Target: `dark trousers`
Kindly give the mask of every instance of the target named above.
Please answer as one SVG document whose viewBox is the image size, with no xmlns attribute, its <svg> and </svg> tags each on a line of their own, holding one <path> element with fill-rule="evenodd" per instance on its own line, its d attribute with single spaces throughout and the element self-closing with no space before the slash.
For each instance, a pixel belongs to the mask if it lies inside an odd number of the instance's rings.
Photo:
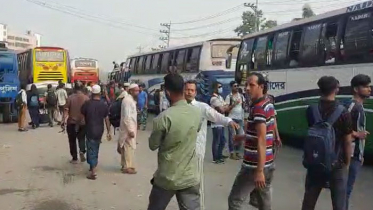
<svg viewBox="0 0 373 210">
<path fill-rule="evenodd" d="M 29 112 L 31 120 L 33 125 L 38 126 L 39 126 L 40 122 L 40 118 L 39 107 L 29 107 Z"/>
<path fill-rule="evenodd" d="M 333 170 L 330 176 L 329 183 L 330 187 L 333 210 L 346 210 L 347 185 L 348 171 L 346 166 Z M 312 171 L 308 170 L 306 178 L 305 190 L 302 207 L 302 210 L 314 210 L 319 196 L 322 190 L 325 186 L 326 179 Z"/>
<path fill-rule="evenodd" d="M 53 126 L 54 122 L 53 124 L 54 118 L 54 116 L 56 108 L 54 107 L 48 107 L 47 110 L 48 110 L 49 124 L 49 125 Z"/>
<path fill-rule="evenodd" d="M 67 128 L 67 132 L 69 141 L 70 153 L 73 159 L 74 160 L 78 160 L 77 143 L 77 139 L 79 143 L 79 148 L 81 153 L 85 153 L 86 151 L 85 131 L 85 125 L 82 125 L 78 126 L 75 124 L 68 124 L 66 130 Z"/>
<path fill-rule="evenodd" d="M 157 186 L 154 183 L 149 197 L 149 203 L 148 210 L 165 210 L 173 196 L 176 195 L 177 200 L 179 207 L 180 210 L 200 210 L 200 195 L 199 188 L 200 190 L 200 185 L 194 186 L 186 189 L 174 191 L 172 190 L 166 190 Z"/>
<path fill-rule="evenodd" d="M 347 185 L 347 190 L 346 209 L 349 209 L 349 201 L 353 188 L 357 175 L 359 172 L 361 168 L 362 164 L 362 162 L 355 158 L 352 158 L 351 161 L 349 168 L 348 178 Z"/>
<path fill-rule="evenodd" d="M 229 210 L 241 210 L 250 193 L 255 189 L 255 177 L 256 169 L 251 169 L 242 167 L 240 171 L 237 175 L 228 198 L 228 202 Z M 271 210 L 271 184 L 273 179 L 274 167 L 269 167 L 264 169 L 264 173 L 266 185 L 265 188 L 256 190 L 257 194 L 258 204 L 258 210 Z"/>
<path fill-rule="evenodd" d="M 215 161 L 220 160 L 224 157 L 222 157 L 224 147 L 226 142 L 224 134 L 224 127 L 214 127 L 216 128 L 212 128 L 213 137 L 212 148 L 212 152 L 213 160 Z"/>
</svg>

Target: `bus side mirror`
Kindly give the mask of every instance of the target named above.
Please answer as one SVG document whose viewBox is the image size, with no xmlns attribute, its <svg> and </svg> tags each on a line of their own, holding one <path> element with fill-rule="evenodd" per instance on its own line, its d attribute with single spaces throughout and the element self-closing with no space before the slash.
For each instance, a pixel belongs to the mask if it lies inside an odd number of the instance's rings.
<svg viewBox="0 0 373 210">
<path fill-rule="evenodd" d="M 229 69 L 231 68 L 232 57 L 232 53 L 228 53 L 228 55 L 226 61 L 226 68 Z"/>
</svg>

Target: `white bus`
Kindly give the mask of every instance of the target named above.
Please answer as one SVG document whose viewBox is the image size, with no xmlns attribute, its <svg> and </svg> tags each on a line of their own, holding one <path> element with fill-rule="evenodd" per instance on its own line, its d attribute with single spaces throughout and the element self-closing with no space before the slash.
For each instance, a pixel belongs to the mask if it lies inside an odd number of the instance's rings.
<svg viewBox="0 0 373 210">
<path fill-rule="evenodd" d="M 185 80 L 195 79 L 198 83 L 198 100 L 205 101 L 205 102 L 209 101 L 212 89 L 211 86 L 214 81 L 218 81 L 223 84 L 224 93 L 226 94 L 230 91 L 229 87 L 229 82 L 234 80 L 234 64 L 230 68 L 226 68 L 226 60 L 227 50 L 230 50 L 232 55 L 232 63 L 234 63 L 238 52 L 238 47 L 231 49 L 229 49 L 240 44 L 241 39 L 237 38 L 224 38 L 220 39 L 216 39 L 175 47 L 173 47 L 161 50 L 129 56 L 126 63 L 131 75 L 130 81 L 139 81 L 145 84 L 148 88 L 158 84 L 163 83 L 163 77 L 170 72 L 176 72 L 181 74 Z"/>
<path fill-rule="evenodd" d="M 318 79 L 322 76 L 328 75 L 336 77 L 340 83 L 340 92 L 339 98 L 346 99 L 351 98 L 350 81 L 354 75 L 362 73 L 373 77 L 373 1 L 369 1 L 309 18 L 281 25 L 267 30 L 254 33 L 244 37 L 239 50 L 235 78 L 241 85 L 245 84 L 248 73 L 255 71 L 265 73 L 269 80 L 269 94 L 274 95 L 276 102 L 275 106 L 278 114 L 278 125 L 283 138 L 290 142 L 302 144 L 302 140 L 307 131 L 307 125 L 305 111 L 308 105 L 317 101 L 319 94 L 317 84 Z M 372 126 L 368 123 L 373 121 L 373 107 L 372 100 L 368 100 L 365 106 L 367 113 L 368 130 L 373 133 Z M 373 135 L 369 136 L 366 147 L 369 153 L 373 155 Z"/>
</svg>

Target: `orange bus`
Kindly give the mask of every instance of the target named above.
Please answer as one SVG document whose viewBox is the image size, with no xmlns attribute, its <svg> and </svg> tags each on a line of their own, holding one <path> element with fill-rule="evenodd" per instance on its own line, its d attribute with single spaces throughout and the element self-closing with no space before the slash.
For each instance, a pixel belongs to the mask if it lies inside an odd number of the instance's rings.
<svg viewBox="0 0 373 210">
<path fill-rule="evenodd" d="M 73 83 L 77 80 L 81 81 L 88 82 L 98 83 L 99 79 L 99 72 L 98 61 L 94 59 L 86 58 L 76 58 L 71 60 L 71 82 Z"/>
</svg>

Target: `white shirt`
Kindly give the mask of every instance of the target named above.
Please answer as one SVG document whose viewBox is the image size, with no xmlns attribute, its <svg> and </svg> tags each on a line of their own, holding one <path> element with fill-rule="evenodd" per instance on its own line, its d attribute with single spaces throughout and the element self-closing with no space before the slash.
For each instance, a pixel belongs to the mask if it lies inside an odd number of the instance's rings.
<svg viewBox="0 0 373 210">
<path fill-rule="evenodd" d="M 215 111 L 215 108 L 225 106 L 226 104 L 222 96 L 214 94 L 211 98 L 210 101 L 211 106 Z M 212 123 L 211 126 L 211 128 L 222 127 L 223 127 L 225 126 L 219 125 L 214 124 L 216 123 Z"/>
<path fill-rule="evenodd" d="M 169 106 L 169 102 L 166 96 L 164 91 L 161 91 L 159 95 L 160 97 L 160 109 L 161 113 L 162 111 L 167 109 L 168 107 L 169 109 L 170 104 Z"/>
<path fill-rule="evenodd" d="M 22 101 L 26 106 L 27 104 L 27 95 L 25 90 L 21 89 L 18 93 L 19 95 L 19 93 L 23 94 L 21 95 Z"/>
<path fill-rule="evenodd" d="M 200 130 L 197 135 L 196 146 L 196 154 L 200 157 L 204 158 L 206 147 L 207 126 L 207 121 L 215 122 L 216 123 L 220 125 L 227 126 L 228 126 L 232 119 L 224 116 L 208 105 L 208 104 L 194 100 L 190 104 L 197 107 L 200 109 L 202 117 L 202 122 Z"/>
<path fill-rule="evenodd" d="M 242 102 L 243 97 L 240 93 L 232 94 L 232 93 L 227 96 L 225 101 L 227 105 L 228 104 L 231 105 L 231 101 L 233 105 L 233 103 L 238 102 L 238 104 L 230 111 L 229 116 L 230 118 L 238 120 L 243 120 L 244 116 L 243 115 L 243 110 L 242 106 L 243 100 Z"/>
<path fill-rule="evenodd" d="M 66 90 L 62 88 L 61 88 L 57 90 L 56 93 L 58 104 L 58 106 L 64 106 L 66 103 L 68 97 L 67 94 Z"/>
</svg>

